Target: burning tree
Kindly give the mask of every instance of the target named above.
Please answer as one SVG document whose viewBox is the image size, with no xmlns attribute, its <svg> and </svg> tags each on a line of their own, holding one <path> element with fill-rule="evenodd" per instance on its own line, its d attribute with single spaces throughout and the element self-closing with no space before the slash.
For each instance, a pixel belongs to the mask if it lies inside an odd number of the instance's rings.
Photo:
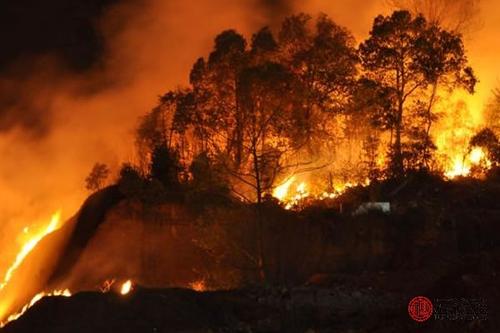
<svg viewBox="0 0 500 333">
<path fill-rule="evenodd" d="M 492 164 L 497 167 L 500 163 L 500 141 L 493 131 L 488 128 L 484 128 L 471 138 L 470 143 L 470 149 L 477 147 L 481 148 L 485 150 L 485 152 L 483 152 L 481 157 L 485 157 L 489 162 L 489 164 Z"/>
<path fill-rule="evenodd" d="M 138 132 L 138 141 L 144 152 L 150 156 L 158 143 L 178 151 L 181 162 L 187 165 L 198 155 L 203 154 L 224 168 L 224 172 L 230 175 L 233 191 L 241 197 L 261 202 L 265 193 L 270 193 L 277 177 L 286 170 L 311 164 L 320 149 L 329 152 L 335 149 L 339 131 L 337 119 L 348 102 L 356 77 L 358 59 L 352 35 L 344 28 L 340 27 L 324 15 L 319 17 L 313 30 L 308 23 L 311 18 L 303 13 L 285 19 L 276 40 L 269 28 L 263 28 L 254 35 L 249 49 L 245 38 L 233 30 L 224 31 L 215 38 L 215 45 L 207 60 L 200 58 L 191 69 L 189 88 L 169 92 L 161 98 L 159 106 L 144 118 Z"/>
<path fill-rule="evenodd" d="M 270 195 L 277 178 L 299 169 L 312 168 L 315 156 L 325 151 L 329 153 L 337 147 L 341 129 L 337 122 L 348 102 L 356 80 L 358 59 L 353 36 L 346 29 L 337 25 L 326 16 L 321 14 L 314 26 L 309 25 L 310 17 L 300 13 L 285 20 L 276 39 L 270 29 L 264 28 L 254 34 L 249 48 L 244 37 L 233 30 L 224 31 L 215 38 L 214 48 L 207 59 L 199 58 L 190 72 L 190 87 L 168 92 L 160 98 L 160 104 L 143 118 L 137 133 L 137 141 L 146 160 L 158 160 L 158 147 L 177 153 L 184 169 L 190 170 L 191 184 L 200 184 L 200 166 L 211 171 L 203 170 L 203 174 L 209 174 L 223 194 L 224 186 L 218 181 L 226 178 L 232 191 L 239 197 L 256 203 L 256 238 L 260 244 L 256 255 L 260 276 L 264 278 L 264 261 L 262 247 L 262 220 L 259 207 L 266 195 Z M 152 175 L 158 179 L 168 178 L 167 169 L 154 169 Z M 194 161 L 192 168 L 186 167 Z"/>
<path fill-rule="evenodd" d="M 295 76 L 302 86 L 302 97 L 303 109 L 296 124 L 298 133 L 303 133 L 302 139 L 306 140 L 307 148 L 317 153 L 324 153 L 335 148 L 341 138 L 339 134 L 340 130 L 335 122 L 346 108 L 356 83 L 358 59 L 354 38 L 348 30 L 338 25 L 325 15 L 320 15 L 316 23 L 316 30 L 313 34 L 306 26 L 312 18 L 304 13 L 286 18 L 279 33 L 279 38 L 283 62 Z"/>
<path fill-rule="evenodd" d="M 328 166 L 327 173 L 346 182 L 358 183 L 379 177 L 382 169 L 388 169 L 387 176 L 401 176 L 411 169 L 437 169 L 432 163 L 436 147 L 431 137 L 431 129 L 438 116 L 434 109 L 442 94 L 462 87 L 472 94 L 477 79 L 468 64 L 461 36 L 446 30 L 420 16 L 413 16 L 407 11 L 396 11 L 391 16 L 377 16 L 369 38 L 356 49 L 354 39 L 348 30 L 337 25 L 325 15 L 320 15 L 313 26 L 309 16 L 302 13 L 285 18 L 276 38 L 267 26 L 254 34 L 249 47 L 243 36 L 234 30 L 224 31 L 215 38 L 214 48 L 207 58 L 198 59 L 191 70 L 189 87 L 167 92 L 160 99 L 159 105 L 144 117 L 138 130 L 137 141 L 144 161 L 142 168 L 148 172 L 150 161 L 158 147 L 165 147 L 179 158 L 185 176 L 189 177 L 188 167 L 195 157 L 203 154 L 225 177 L 233 193 L 246 200 L 260 203 L 266 194 L 271 193 L 277 181 L 308 169 Z M 388 141 L 390 158 L 385 157 L 380 147 Z M 365 168 L 352 168 L 364 161 Z M 359 76 L 359 61 L 363 71 Z"/>
<path fill-rule="evenodd" d="M 421 15 L 414 17 L 407 11 L 397 11 L 389 16 L 378 16 L 375 20 L 369 38 L 360 45 L 360 54 L 364 70 L 364 75 L 392 92 L 393 106 L 390 114 L 391 148 L 391 168 L 394 175 L 399 176 L 404 175 L 405 169 L 404 134 L 408 138 L 410 132 L 407 124 L 422 116 L 426 127 L 419 129 L 418 149 L 428 149 L 427 142 L 432 142 L 429 138 L 430 129 L 434 118 L 433 109 L 439 88 L 445 88 L 449 90 L 462 87 L 472 94 L 476 81 L 473 70 L 469 67 L 462 40 L 460 35 L 443 29 L 436 25 L 431 24 Z M 419 109 L 409 107 L 412 102 L 425 105 Z M 408 120 L 409 115 L 414 118 Z"/>
<path fill-rule="evenodd" d="M 296 85 L 290 73 L 281 65 L 274 63 L 266 63 L 260 66 L 247 68 L 240 76 L 240 101 L 244 122 L 242 127 L 243 141 L 243 152 L 249 167 L 242 170 L 251 170 L 250 175 L 246 171 L 232 170 L 233 175 L 253 188 L 256 195 L 257 203 L 261 203 L 263 194 L 269 191 L 273 184 L 277 173 L 281 168 L 282 156 L 293 148 L 292 134 L 294 129 L 294 122 L 293 111 L 300 107 L 296 98 L 300 85 Z"/>
</svg>

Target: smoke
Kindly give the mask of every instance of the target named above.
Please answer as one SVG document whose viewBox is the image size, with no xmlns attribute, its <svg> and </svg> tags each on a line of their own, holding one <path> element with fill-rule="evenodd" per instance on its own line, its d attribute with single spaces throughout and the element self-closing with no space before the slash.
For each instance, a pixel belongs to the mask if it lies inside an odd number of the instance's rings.
<svg viewBox="0 0 500 333">
<path fill-rule="evenodd" d="M 258 0 L 256 4 L 257 8 L 261 9 L 264 15 L 265 20 L 265 24 L 274 28 L 278 27 L 282 19 L 288 15 L 293 14 L 296 5 L 298 1 L 294 0 Z"/>
<path fill-rule="evenodd" d="M 55 52 L 20 57 L 8 70 L 0 74 L 0 195 L 2 199 L 0 206 L 0 277 L 12 261 L 21 244 L 30 235 L 22 232 L 24 228 L 41 229 L 47 224 L 53 212 L 62 208 L 62 218 L 66 219 L 76 212 L 87 193 L 84 188 L 84 179 L 96 161 L 107 163 L 116 174 L 121 162 L 134 160 L 133 132 L 139 117 L 156 105 L 157 97 L 169 89 L 187 83 L 188 73 L 197 58 L 209 53 L 216 35 L 225 29 L 234 28 L 249 38 L 260 26 L 277 24 L 281 17 L 298 10 L 307 10 L 294 1 L 258 0 L 233 1 L 229 0 L 177 1 L 173 0 L 129 0 L 107 7 L 95 21 L 95 29 L 103 40 L 102 56 L 85 71 L 74 71 Z"/>
<path fill-rule="evenodd" d="M 11 241 L 15 237 L 20 243 L 27 238 L 22 232 L 24 227 L 41 228 L 48 222 L 52 213 L 62 207 L 63 219 L 73 215 L 87 194 L 84 188 L 84 179 L 95 161 L 105 162 L 116 172 L 122 161 L 134 161 L 133 133 L 138 117 L 154 107 L 158 96 L 167 90 L 186 83 L 190 67 L 199 56 L 207 54 L 212 46 L 214 36 L 224 29 L 235 28 L 248 35 L 265 21 L 266 10 L 256 11 L 254 1 L 236 3 L 228 0 L 186 2 L 153 0 L 135 0 L 108 7 L 96 24 L 105 41 L 103 57 L 89 71 L 72 72 L 61 60 L 52 54 L 21 59 L 11 69 L 0 76 L 0 155 L 2 159 L 0 165 L 0 229 L 0 277 L 13 259 L 21 244 Z"/>
<path fill-rule="evenodd" d="M 447 29 L 467 35 L 479 30 L 482 24 L 480 18 L 480 0 L 436 0 L 432 1 L 422 0 L 388 0 L 388 3 L 397 8 L 406 9 L 416 13 L 424 15 L 430 22 L 437 24 Z"/>
<path fill-rule="evenodd" d="M 340 0 L 336 1 L 314 0 L 296 2 L 295 11 L 301 11 L 306 12 L 312 15 L 316 15 L 319 13 L 324 13 L 328 15 L 337 23 L 351 30 L 358 42 L 367 37 L 374 19 L 378 14 L 386 14 L 390 9 L 384 0 L 369 0 L 365 1 L 361 0 Z"/>
</svg>

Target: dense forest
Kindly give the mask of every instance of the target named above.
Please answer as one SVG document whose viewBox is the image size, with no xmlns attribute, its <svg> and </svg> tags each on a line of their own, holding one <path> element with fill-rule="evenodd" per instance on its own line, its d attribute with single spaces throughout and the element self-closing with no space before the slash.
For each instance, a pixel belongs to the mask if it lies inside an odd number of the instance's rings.
<svg viewBox="0 0 500 333">
<path fill-rule="evenodd" d="M 266 26 L 254 34 L 249 42 L 235 30 L 225 30 L 215 38 L 214 48 L 207 58 L 198 58 L 189 74 L 190 85 L 164 93 L 156 107 L 142 118 L 136 135 L 139 163 L 125 165 L 121 175 L 133 173 L 138 177 L 157 181 L 157 185 L 174 191 L 183 183 L 193 183 L 197 187 L 230 192 L 241 200 L 261 203 L 277 186 L 295 175 L 308 174 L 310 191 L 316 194 L 335 192 L 335 183 L 366 184 L 374 180 L 402 177 L 414 171 L 424 171 L 445 176 L 454 156 L 437 150 L 432 126 L 442 118 L 457 118 L 453 109 L 442 111 L 445 98 L 456 90 L 472 94 L 477 80 L 469 64 L 461 33 L 447 30 L 421 16 L 402 10 L 375 19 L 369 37 L 357 46 L 349 29 L 339 26 L 323 13 L 314 20 L 304 13 L 285 18 L 276 34 Z M 479 148 L 472 174 L 483 175 L 500 161 L 498 133 L 493 120 L 491 128 L 480 129 L 463 147 L 463 160 L 475 146 Z M 88 189 L 98 189 L 109 173 L 106 166 L 97 163 L 87 181 Z M 495 107 L 491 106 L 490 119 L 495 119 Z"/>
<path fill-rule="evenodd" d="M 270 280 L 285 281 L 304 278 L 316 269 L 311 267 L 300 273 L 290 271 L 286 276 L 279 266 L 282 251 L 274 246 L 290 246 L 292 240 L 315 253 L 317 244 L 326 244 L 324 218 L 347 209 L 348 213 L 365 201 L 390 201 L 400 209 L 394 220 L 415 219 L 407 210 L 417 208 L 420 197 L 410 198 L 407 187 L 425 194 L 434 186 L 448 188 L 446 168 L 451 157 L 437 151 L 432 126 L 443 117 L 455 118 L 454 110 L 443 114 L 442 101 L 455 91 L 473 94 L 477 80 L 467 58 L 462 35 L 455 30 L 447 30 L 419 15 L 399 9 L 388 16 L 376 16 L 368 38 L 358 45 L 349 30 L 338 25 L 323 13 L 314 19 L 304 13 L 285 18 L 276 34 L 267 26 L 255 33 L 249 42 L 235 30 L 222 31 L 215 39 L 214 47 L 207 59 L 201 57 L 195 62 L 189 75 L 190 85 L 169 91 L 160 97 L 158 106 L 141 118 L 136 134 L 139 162 L 123 164 L 117 182 L 119 190 L 130 202 L 140 202 L 138 214 L 158 225 L 166 218 L 165 205 L 179 205 L 188 224 L 197 225 L 195 244 L 217 262 L 229 266 L 207 271 L 203 279 L 217 271 L 224 278 L 213 277 L 215 285 L 240 285 L 243 280 Z M 500 147 L 496 123 L 491 120 L 490 125 L 476 132 L 465 145 L 463 158 L 474 155 L 475 162 L 467 176 L 494 179 L 500 161 Z M 87 189 L 96 190 L 105 186 L 110 171 L 106 165 L 97 162 L 87 180 Z M 286 194 L 277 193 L 281 184 L 304 174 L 308 175 L 307 189 L 300 189 L 287 201 Z M 433 206 L 422 218 L 434 229 L 440 218 Z M 494 98 L 488 107 L 489 119 L 494 119 L 499 103 Z M 354 239 L 355 222 L 343 233 Z M 388 222 L 379 232 L 395 227 L 397 234 L 405 232 Z M 315 241 L 298 235 L 309 234 L 322 239 Z M 298 213 L 288 214 L 284 209 L 294 208 Z M 435 204 L 444 203 L 440 193 Z M 313 211 L 318 204 L 322 207 L 319 213 Z M 339 191 L 339 184 L 350 191 Z M 457 185 L 461 194 L 466 189 Z"/>
</svg>

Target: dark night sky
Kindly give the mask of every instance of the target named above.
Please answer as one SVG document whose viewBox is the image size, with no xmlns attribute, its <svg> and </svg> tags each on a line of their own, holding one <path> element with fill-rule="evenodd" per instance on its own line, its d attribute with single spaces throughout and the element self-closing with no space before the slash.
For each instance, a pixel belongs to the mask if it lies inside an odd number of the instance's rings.
<svg viewBox="0 0 500 333">
<path fill-rule="evenodd" d="M 103 48 L 103 42 L 96 25 L 97 20 L 107 6 L 125 0 L 0 0 L 0 72 L 14 62 L 22 58 L 50 53 L 59 56 L 73 70 L 85 70 L 98 60 Z M 293 0 L 257 0 L 258 4 L 266 10 L 269 16 L 280 16 L 291 9 Z"/>
<path fill-rule="evenodd" d="M 102 41 L 98 32 L 95 28 L 95 21 L 106 6 L 117 0 L 0 0 L 0 68 L 4 69 L 9 65 L 23 57 L 35 56 L 48 53 L 54 53 L 62 58 L 72 69 L 79 70 L 87 68 L 98 58 L 102 48 Z"/>
</svg>

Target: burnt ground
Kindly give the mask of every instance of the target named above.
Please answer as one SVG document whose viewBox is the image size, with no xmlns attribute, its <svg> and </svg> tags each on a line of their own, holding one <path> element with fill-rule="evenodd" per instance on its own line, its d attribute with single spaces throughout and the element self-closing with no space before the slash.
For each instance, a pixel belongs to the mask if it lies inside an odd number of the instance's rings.
<svg viewBox="0 0 500 333">
<path fill-rule="evenodd" d="M 448 276 L 437 278 L 427 271 L 388 272 L 366 273 L 354 275 L 316 276 L 308 285 L 290 288 L 281 287 L 263 287 L 229 291 L 200 292 L 184 289 L 148 289 L 137 286 L 130 294 L 123 296 L 116 293 L 82 292 L 69 297 L 47 297 L 38 302 L 19 319 L 9 324 L 0 333 L 21 332 L 253 332 L 334 332 L 345 333 L 384 332 L 498 332 L 500 328 L 498 316 L 500 291 L 496 276 L 463 274 L 464 267 L 454 267 L 454 273 Z M 484 298 L 487 312 L 474 320 L 471 316 L 474 310 L 466 307 L 451 307 L 449 319 L 437 319 L 433 317 L 424 323 L 418 323 L 410 319 L 407 310 L 408 301 L 421 291 L 431 299 L 453 295 L 460 295 L 466 299 Z M 460 314 L 466 317 L 457 318 Z"/>
</svg>

